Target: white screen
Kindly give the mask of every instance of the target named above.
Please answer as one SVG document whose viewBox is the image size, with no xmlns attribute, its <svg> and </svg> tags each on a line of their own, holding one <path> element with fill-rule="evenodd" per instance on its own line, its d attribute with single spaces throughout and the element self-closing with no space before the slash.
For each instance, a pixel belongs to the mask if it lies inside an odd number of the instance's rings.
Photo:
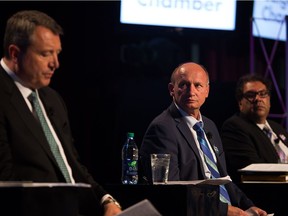
<svg viewBox="0 0 288 216">
<path fill-rule="evenodd" d="M 121 0 L 120 22 L 126 24 L 154 25 L 155 26 L 181 27 L 188 28 L 215 29 L 220 30 L 235 30 L 236 2 L 236 0 Z"/>
<path fill-rule="evenodd" d="M 285 41 L 286 39 L 286 27 L 285 16 L 288 15 L 288 0 L 255 0 L 253 8 L 253 36 L 276 40 L 280 40 Z"/>
</svg>

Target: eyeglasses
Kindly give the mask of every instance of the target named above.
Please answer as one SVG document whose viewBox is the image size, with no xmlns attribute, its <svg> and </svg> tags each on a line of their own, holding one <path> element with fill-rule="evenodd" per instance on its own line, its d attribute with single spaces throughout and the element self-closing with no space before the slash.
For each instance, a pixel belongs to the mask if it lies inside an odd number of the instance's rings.
<svg viewBox="0 0 288 216">
<path fill-rule="evenodd" d="M 254 91 L 250 91 L 243 93 L 243 97 L 247 99 L 248 100 L 254 100 L 257 96 L 257 95 L 261 98 L 265 98 L 269 96 L 270 94 L 271 93 L 267 90 L 263 90 L 261 91 L 256 92 Z"/>
</svg>

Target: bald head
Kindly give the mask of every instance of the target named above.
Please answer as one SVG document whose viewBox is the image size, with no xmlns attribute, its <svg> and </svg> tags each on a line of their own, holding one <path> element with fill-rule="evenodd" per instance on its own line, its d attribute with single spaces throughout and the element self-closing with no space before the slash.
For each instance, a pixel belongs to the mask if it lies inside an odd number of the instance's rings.
<svg viewBox="0 0 288 216">
<path fill-rule="evenodd" d="M 200 108 L 205 101 L 208 96 L 209 92 L 209 77 L 206 69 L 202 66 L 193 62 L 188 62 L 178 66 L 173 72 L 171 76 L 171 81 L 168 85 L 168 87 L 170 94 L 173 98 L 174 102 L 183 110 L 189 115 L 194 116 L 197 120 L 199 117 L 199 112 Z"/>
<path fill-rule="evenodd" d="M 186 70 L 197 71 L 204 71 L 206 73 L 207 77 L 207 84 L 209 84 L 209 75 L 205 67 L 199 64 L 192 62 L 188 62 L 181 64 L 176 68 L 174 70 L 171 75 L 171 79 L 170 77 L 171 83 L 175 83 L 175 77 L 178 75 L 184 74 Z"/>
</svg>

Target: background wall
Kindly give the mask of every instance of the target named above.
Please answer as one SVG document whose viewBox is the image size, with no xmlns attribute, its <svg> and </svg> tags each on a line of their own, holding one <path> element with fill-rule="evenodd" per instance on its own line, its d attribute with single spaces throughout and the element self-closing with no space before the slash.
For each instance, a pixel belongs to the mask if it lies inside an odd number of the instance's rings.
<svg viewBox="0 0 288 216">
<path fill-rule="evenodd" d="M 211 93 L 202 109 L 202 113 L 216 122 L 217 126 L 221 126 L 222 122 L 236 111 L 237 107 L 234 98 L 234 89 L 236 80 L 242 75 L 250 72 L 249 35 L 250 18 L 252 13 L 252 1 L 237 1 L 236 31 L 221 31 L 190 29 L 181 29 L 128 25 L 121 25 L 119 21 L 120 1 L 112 1 L 32 2 L 15 2 L 0 2 L 0 25 L 1 29 L 0 40 L 2 40 L 6 21 L 14 12 L 24 9 L 37 9 L 47 13 L 53 17 L 63 26 L 65 35 L 62 39 L 63 51 L 60 56 L 60 66 L 53 78 L 51 85 L 62 95 L 68 106 L 76 146 L 79 151 L 81 159 L 100 183 L 120 183 L 121 169 L 121 149 L 126 137 L 126 132 L 134 131 L 136 135 L 136 141 L 140 147 L 142 138 L 149 123 L 152 119 L 170 104 L 171 100 L 167 89 L 170 73 L 180 63 L 192 60 L 204 65 L 210 73 L 211 85 Z M 277 67 L 277 79 L 283 78 L 284 65 L 284 43 L 280 43 L 280 51 L 276 54 L 274 63 Z M 255 71 L 262 73 L 266 68 L 262 53 L 256 43 L 256 49 Z M 272 46 L 272 41 L 267 41 L 269 50 Z M 276 101 L 272 108 L 277 110 L 278 106 Z"/>
</svg>

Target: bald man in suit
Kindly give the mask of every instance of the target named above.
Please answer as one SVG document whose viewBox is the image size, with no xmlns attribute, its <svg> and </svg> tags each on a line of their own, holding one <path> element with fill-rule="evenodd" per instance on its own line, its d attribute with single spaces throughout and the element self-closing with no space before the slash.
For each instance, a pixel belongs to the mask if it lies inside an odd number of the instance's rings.
<svg viewBox="0 0 288 216">
<path fill-rule="evenodd" d="M 152 182 L 150 156 L 150 154 L 157 153 L 167 153 L 171 155 L 168 181 L 186 181 L 213 178 L 212 172 L 208 165 L 197 136 L 194 126 L 199 123 L 203 124 L 203 129 L 205 132 L 205 138 L 218 170 L 221 177 L 227 176 L 225 156 L 222 145 L 219 133 L 216 126 L 213 121 L 203 115 L 200 110 L 209 94 L 209 75 L 204 67 L 193 62 L 187 62 L 177 67 L 172 73 L 170 82 L 168 85 L 170 95 L 173 99 L 171 105 L 154 119 L 152 121 L 148 127 L 144 136 L 140 150 L 140 156 L 145 175 L 150 183 Z M 268 215 L 265 211 L 255 206 L 251 200 L 232 182 L 225 185 L 230 198 L 230 203 L 221 200 L 219 209 L 222 216 L 244 215 L 249 216 L 248 212 L 253 212 L 254 215 L 264 216 Z"/>
</svg>

